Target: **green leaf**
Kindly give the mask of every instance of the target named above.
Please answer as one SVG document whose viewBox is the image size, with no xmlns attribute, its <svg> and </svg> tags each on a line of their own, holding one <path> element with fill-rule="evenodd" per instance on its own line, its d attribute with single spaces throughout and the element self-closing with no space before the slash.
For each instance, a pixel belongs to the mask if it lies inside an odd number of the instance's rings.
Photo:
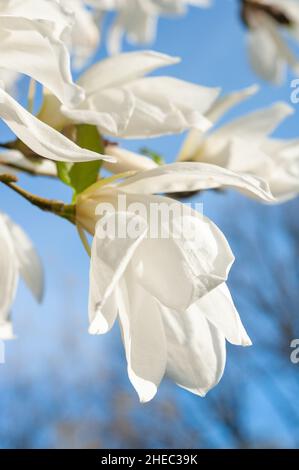
<svg viewBox="0 0 299 470">
<path fill-rule="evenodd" d="M 161 155 L 154 151 L 146 147 L 144 147 L 140 149 L 140 153 L 150 158 L 156 163 L 159 165 L 163 165 L 165 163 L 163 158 Z"/>
<path fill-rule="evenodd" d="M 96 182 L 98 177 L 102 162 L 100 159 L 96 161 L 77 163 L 70 163 L 58 162 L 57 167 L 58 175 L 61 181 L 74 189 L 74 200 L 77 195 Z M 77 143 L 80 147 L 102 154 L 104 153 L 104 147 L 102 139 L 96 127 L 91 125 L 83 124 L 77 126 Z"/>
<path fill-rule="evenodd" d="M 64 183 L 67 185 L 71 186 L 71 181 L 69 173 L 73 165 L 72 163 L 58 162 L 56 162 L 57 171 L 59 179 Z"/>
<path fill-rule="evenodd" d="M 69 173 L 72 188 L 74 189 L 76 194 L 80 194 L 82 192 L 87 188 L 96 182 L 97 180 L 101 165 L 101 161 L 93 161 L 91 162 L 77 163 L 73 165 Z"/>
</svg>

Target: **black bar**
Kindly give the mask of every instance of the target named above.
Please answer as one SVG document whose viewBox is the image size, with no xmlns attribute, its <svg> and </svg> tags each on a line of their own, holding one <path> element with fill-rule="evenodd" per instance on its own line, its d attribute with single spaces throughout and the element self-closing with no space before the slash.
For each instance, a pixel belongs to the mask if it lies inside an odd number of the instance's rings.
<svg viewBox="0 0 299 470">
<path fill-rule="evenodd" d="M 104 468 L 111 465 L 120 465 L 126 468 L 137 468 L 146 465 L 149 467 L 155 465 L 178 465 L 183 467 L 188 465 L 194 468 L 206 464 L 221 464 L 225 463 L 236 464 L 243 462 L 247 464 L 268 464 L 272 462 L 283 468 L 289 464 L 298 466 L 299 462 L 299 450 L 195 450 L 184 450 L 180 449 L 168 450 L 103 450 L 0 450 L 0 466 L 2 470 L 4 464 L 18 464 L 16 465 L 36 464 L 45 468 L 51 468 L 55 465 L 64 463 L 68 465 L 83 465 L 83 470 L 88 466 L 88 470 L 101 466 Z"/>
</svg>

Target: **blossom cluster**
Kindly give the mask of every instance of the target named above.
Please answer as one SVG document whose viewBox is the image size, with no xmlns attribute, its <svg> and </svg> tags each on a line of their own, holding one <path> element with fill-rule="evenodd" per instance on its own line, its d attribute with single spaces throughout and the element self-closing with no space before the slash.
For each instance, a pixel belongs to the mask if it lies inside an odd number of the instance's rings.
<svg viewBox="0 0 299 470">
<path fill-rule="evenodd" d="M 0 182 L 9 187 L 38 208 L 64 218 L 77 230 L 90 257 L 89 330 L 94 336 L 106 333 L 119 321 L 128 365 L 128 376 L 143 403 L 153 398 L 163 377 L 167 375 L 178 385 L 202 397 L 221 380 L 226 360 L 226 341 L 238 346 L 250 346 L 251 341 L 242 323 L 227 285 L 228 276 L 235 258 L 224 235 L 209 218 L 180 202 L 183 195 L 230 188 L 264 203 L 275 204 L 296 197 L 299 192 L 299 140 L 279 140 L 271 136 L 275 130 L 294 111 L 288 103 L 278 102 L 221 126 L 217 123 L 229 110 L 259 91 L 256 85 L 224 95 L 219 88 L 198 85 L 166 75 L 150 75 L 157 70 L 176 65 L 180 59 L 152 50 L 121 51 L 123 36 L 134 44 L 147 44 L 153 41 L 159 16 L 182 16 L 189 7 L 210 7 L 210 0 L 32 0 L 2 0 L 0 7 L 0 118 L 13 133 L 15 139 L 1 143 L 0 164 Z M 264 79 L 277 83 L 282 81 L 287 65 L 299 71 L 297 58 L 284 38 L 285 31 L 299 40 L 299 2 L 295 0 L 242 0 L 240 16 L 247 30 L 250 58 L 254 68 Z M 11 311 L 20 275 L 38 301 L 42 300 L 44 287 L 42 263 L 33 245 L 22 228 L 1 211 L 0 216 L 0 339 L 6 340 L 14 337 Z M 126 150 L 126 139 L 142 139 L 187 132 L 187 136 L 172 163 L 166 164 L 154 154 L 140 155 Z M 64 202 L 49 200 L 30 193 L 17 184 L 19 172 L 55 178 L 73 189 L 72 201 Z M 104 40 L 101 34 L 104 15 L 113 11 L 114 15 L 107 41 L 109 56 L 99 62 L 92 59 Z M 26 101 L 18 99 L 18 82 L 25 74 L 30 80 Z M 153 207 L 159 209 L 153 223 Z M 111 224 L 118 230 L 104 231 Z M 128 204 L 119 206 L 124 197 Z"/>
</svg>

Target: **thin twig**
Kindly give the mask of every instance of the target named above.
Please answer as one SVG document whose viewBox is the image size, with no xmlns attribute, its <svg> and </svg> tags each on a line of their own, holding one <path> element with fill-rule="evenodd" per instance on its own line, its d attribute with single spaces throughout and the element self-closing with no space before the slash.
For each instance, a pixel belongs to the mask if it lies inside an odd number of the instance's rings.
<svg viewBox="0 0 299 470">
<path fill-rule="evenodd" d="M 4 174 L 0 176 L 0 182 L 1 182 L 17 193 L 33 205 L 44 211 L 49 212 L 64 218 L 75 224 L 76 220 L 76 207 L 73 205 L 67 205 L 60 201 L 43 198 L 35 195 L 31 193 L 16 185 L 17 178 L 14 175 Z"/>
</svg>

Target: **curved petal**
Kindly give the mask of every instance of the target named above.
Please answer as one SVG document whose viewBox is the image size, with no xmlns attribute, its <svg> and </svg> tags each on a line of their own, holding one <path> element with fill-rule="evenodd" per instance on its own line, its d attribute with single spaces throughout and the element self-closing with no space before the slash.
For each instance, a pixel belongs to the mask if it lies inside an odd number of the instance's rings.
<svg viewBox="0 0 299 470">
<path fill-rule="evenodd" d="M 62 106 L 61 111 L 63 115 L 75 122 L 92 124 L 98 126 L 100 132 L 108 135 L 117 136 L 123 134 L 127 127 L 133 113 L 135 105 L 135 99 L 131 92 L 120 88 L 111 88 L 100 92 L 93 95 L 84 102 L 80 107 L 73 109 Z"/>
<path fill-rule="evenodd" d="M 21 152 L 13 150 L 6 150 L 0 153 L 0 164 L 4 164 L 13 165 L 16 170 L 20 169 L 41 175 L 50 176 L 57 176 L 57 171 L 55 163 L 52 161 L 44 159 L 36 159 L 36 161 L 26 158 Z"/>
<path fill-rule="evenodd" d="M 90 285 L 89 308 L 89 314 L 90 318 L 94 318 L 90 321 L 89 334 L 94 335 L 98 335 L 105 334 L 112 329 L 118 314 L 118 307 L 116 293 L 112 292 L 105 302 L 101 308 L 96 308 L 95 306 L 102 295 L 101 291 L 98 285 L 98 277 L 93 269 L 90 274 Z"/>
<path fill-rule="evenodd" d="M 248 32 L 248 52 L 251 65 L 256 74 L 265 80 L 276 84 L 280 84 L 283 82 L 285 73 L 285 62 L 279 55 L 275 44 L 271 36 L 268 31 L 262 28 L 258 28 Z"/>
<path fill-rule="evenodd" d="M 209 390 L 218 384 L 223 374 L 225 366 L 226 358 L 225 339 L 223 334 L 211 323 L 206 319 L 197 305 L 193 305 L 186 312 L 178 312 L 162 307 L 162 316 L 165 330 L 167 345 L 167 375 L 181 387 L 193 393 L 204 397 Z"/>
<path fill-rule="evenodd" d="M 271 168 L 271 173 L 269 173 L 269 183 L 273 194 L 275 195 L 276 199 L 282 202 L 295 197 L 299 191 L 299 140 L 284 140 L 268 139 L 263 145 L 263 149 L 270 155 L 272 167 Z"/>
<path fill-rule="evenodd" d="M 2 14 L 17 16 L 21 16 L 30 19 L 40 19 L 53 21 L 53 26 L 58 37 L 63 36 L 67 45 L 71 46 L 75 59 L 75 66 L 82 66 L 87 59 L 95 50 L 99 42 L 99 31 L 97 25 L 95 24 L 93 12 L 88 10 L 83 0 L 37 0 L 26 0 L 26 3 L 22 0 L 9 0 L 4 6 L 0 5 L 0 10 Z M 70 31 L 65 31 L 68 25 Z"/>
<path fill-rule="evenodd" d="M 98 221 L 92 246 L 90 273 L 89 316 L 91 324 L 89 332 L 92 334 L 104 334 L 112 327 L 115 319 L 115 314 L 111 314 L 111 310 L 103 308 L 106 302 L 112 294 L 127 267 L 139 244 L 146 235 L 147 231 L 147 225 L 144 220 L 134 214 L 117 212 L 107 214 Z M 135 237 L 129 237 L 126 232 L 128 225 L 133 222 L 138 222 L 140 226 L 139 234 Z M 120 232 L 124 230 L 123 235 Z"/>
<path fill-rule="evenodd" d="M 221 127 L 221 128 L 213 133 L 212 137 L 217 139 L 232 138 L 232 137 L 241 138 L 249 141 L 253 138 L 256 145 L 260 140 L 261 142 L 274 131 L 286 118 L 294 113 L 294 108 L 283 102 L 277 102 L 268 107 L 248 114 L 240 118 L 236 119 L 230 123 Z"/>
<path fill-rule="evenodd" d="M 104 89 L 118 87 L 138 78 L 142 77 L 156 69 L 170 65 L 176 64 L 180 59 L 176 57 L 172 57 L 168 55 L 149 50 L 143 51 L 124 53 L 114 57 L 111 57 L 96 63 L 91 67 L 79 78 L 78 83 L 86 92 L 89 95 Z"/>
<path fill-rule="evenodd" d="M 18 279 L 18 263 L 13 244 L 6 222 L 6 217 L 0 214 L 0 325 L 7 323 L 9 316 L 11 306 L 15 296 Z"/>
<path fill-rule="evenodd" d="M 157 25 L 157 18 L 154 12 L 147 11 L 143 8 L 144 0 L 130 0 L 129 8 L 124 8 L 117 16 L 109 31 L 107 45 L 108 50 L 111 55 L 119 54 L 121 50 L 123 36 L 126 33 L 128 41 L 132 44 L 141 44 L 143 45 L 152 43 L 156 35 Z M 149 2 L 147 5 L 151 5 Z"/>
<path fill-rule="evenodd" d="M 14 248 L 16 258 L 18 259 L 19 271 L 27 286 L 35 297 L 38 302 L 42 301 L 44 289 L 44 276 L 42 264 L 40 258 L 31 241 L 21 227 L 15 223 L 9 218 L 5 216 L 6 223 L 8 227 Z"/>
<path fill-rule="evenodd" d="M 79 147 L 73 142 L 57 131 L 38 119 L 30 113 L 4 91 L 0 87 L 0 117 L 16 135 L 22 141 L 32 150 L 39 155 L 51 160 L 69 162 L 78 162 L 105 159 L 109 161 L 113 161 L 113 157 L 104 156 Z"/>
<path fill-rule="evenodd" d="M 209 322 L 213 324 L 224 336 L 229 342 L 235 345 L 248 346 L 252 344 L 250 339 L 247 334 L 234 304 L 227 285 L 223 283 L 198 301 L 196 305 Z"/>
<path fill-rule="evenodd" d="M 57 37 L 63 36 L 63 34 L 68 26 L 72 26 L 73 22 L 73 16 L 70 11 L 63 7 L 60 0 L 38 0 L 38 2 L 35 0 L 6 0 L 1 2 L 0 7 L 0 12 L 1 16 L 22 17 L 31 20 L 48 20 L 53 21 L 53 31 Z"/>
<path fill-rule="evenodd" d="M 167 357 L 166 344 L 164 329 L 159 308 L 157 301 L 140 286 L 128 272 L 125 276 L 120 288 L 119 297 L 119 316 L 123 339 L 128 365 L 128 374 L 131 382 L 137 392 L 142 403 L 150 401 L 155 395 L 159 385 L 165 373 Z"/>
<path fill-rule="evenodd" d="M 111 27 L 108 34 L 107 41 L 107 47 L 108 53 L 112 56 L 116 56 L 120 54 L 122 49 L 122 42 L 124 37 L 125 31 L 123 25 L 121 21 L 120 22 L 118 17 L 116 19 L 111 26 Z"/>
<path fill-rule="evenodd" d="M 105 147 L 105 153 L 116 158 L 117 159 L 116 163 L 105 163 L 104 166 L 107 170 L 115 174 L 122 173 L 129 171 L 140 171 L 152 169 L 159 167 L 152 159 L 147 157 L 143 155 L 134 153 L 122 148 L 117 145 L 109 145 Z M 0 161 L 1 159 L 1 153 L 0 155 Z"/>
<path fill-rule="evenodd" d="M 121 136 L 129 138 L 136 138 L 149 137 L 182 132 L 193 127 L 206 131 L 211 127 L 211 123 L 204 115 L 208 110 L 219 94 L 219 89 L 203 87 L 170 77 L 147 77 L 130 83 L 124 87 L 131 92 L 135 98 L 136 102 L 134 112 L 127 127 Z"/>
<path fill-rule="evenodd" d="M 55 29 L 55 22 L 44 20 L 32 20 L 22 17 L 4 16 L 0 16 L 0 67 L 28 75 L 41 83 L 49 89 L 64 103 L 70 106 L 78 105 L 84 98 L 84 91 L 77 85 L 73 83 L 70 66 L 70 57 L 67 49 L 63 42 L 57 37 Z"/>
<path fill-rule="evenodd" d="M 272 39 L 273 42 L 277 50 L 277 53 L 280 59 L 284 61 L 297 73 L 299 70 L 299 63 L 298 59 L 295 54 L 278 28 L 276 23 L 271 18 L 267 17 L 263 21 L 265 30 L 267 30 Z"/>
<path fill-rule="evenodd" d="M 206 117 L 213 123 L 215 123 L 222 118 L 222 116 L 232 108 L 255 94 L 260 88 L 256 85 L 252 85 L 252 86 L 227 94 L 217 99 L 206 114 Z M 185 140 L 179 153 L 177 160 L 180 161 L 196 160 L 196 155 L 199 150 L 201 145 L 206 137 L 204 133 L 196 129 L 192 129 Z M 208 140 L 211 137 L 207 137 Z"/>
<path fill-rule="evenodd" d="M 229 93 L 219 98 L 210 109 L 207 114 L 208 119 L 209 119 L 214 123 L 221 119 L 225 113 L 226 113 L 232 108 L 242 102 L 246 100 L 256 94 L 259 90 L 259 85 L 253 85 L 246 88 Z"/>
<path fill-rule="evenodd" d="M 139 283 L 164 305 L 179 310 L 184 310 L 201 297 L 221 283 L 226 280 L 234 258 L 229 246 L 222 232 L 210 221 L 184 205 L 164 197 L 135 195 L 127 195 L 127 205 L 133 211 L 132 204 L 142 205 L 147 211 L 147 218 L 149 225 L 148 235 L 138 246 L 131 261 L 132 268 Z"/>
<path fill-rule="evenodd" d="M 127 193 L 141 193 L 145 194 L 162 193 L 190 192 L 222 187 L 226 187 L 236 189 L 257 199 L 273 203 L 274 199 L 266 182 L 256 177 L 243 173 L 238 174 L 217 165 L 195 162 L 179 162 L 174 164 L 164 165 L 155 169 L 141 172 L 127 179 L 119 187 Z"/>
<path fill-rule="evenodd" d="M 72 29 L 72 41 L 73 64 L 77 69 L 82 68 L 89 59 L 95 54 L 100 41 L 100 33 L 99 28 L 95 21 L 93 11 L 89 10 L 84 0 L 63 0 L 63 5 L 72 12 L 74 19 L 74 25 Z"/>
</svg>

